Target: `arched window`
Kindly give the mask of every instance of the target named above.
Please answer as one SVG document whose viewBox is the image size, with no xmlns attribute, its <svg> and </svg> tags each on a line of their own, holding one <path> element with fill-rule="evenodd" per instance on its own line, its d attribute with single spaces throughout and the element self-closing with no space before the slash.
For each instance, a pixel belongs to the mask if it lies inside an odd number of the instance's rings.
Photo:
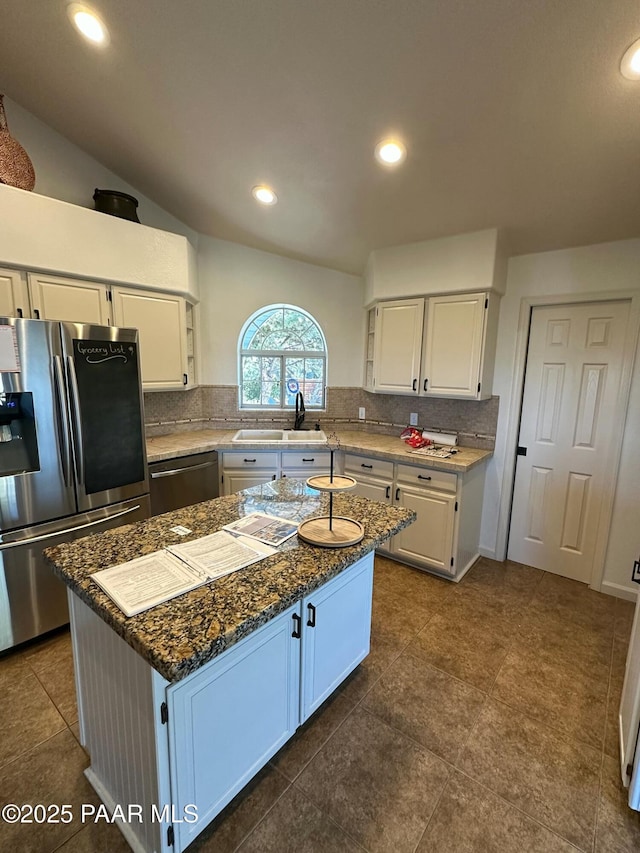
<svg viewBox="0 0 640 853">
<path fill-rule="evenodd" d="M 322 331 L 314 318 L 302 309 L 287 304 L 279 304 L 262 308 L 248 319 L 241 332 L 239 342 L 239 368 L 240 406 L 246 408 L 294 408 L 297 389 L 303 393 L 306 407 L 325 408 L 326 358 L 326 343 Z"/>
</svg>

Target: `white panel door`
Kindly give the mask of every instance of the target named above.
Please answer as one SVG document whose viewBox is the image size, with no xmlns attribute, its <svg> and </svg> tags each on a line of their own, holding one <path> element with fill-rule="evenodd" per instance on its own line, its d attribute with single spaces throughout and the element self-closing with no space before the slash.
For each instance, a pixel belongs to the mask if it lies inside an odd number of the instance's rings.
<svg viewBox="0 0 640 853">
<path fill-rule="evenodd" d="M 424 308 L 424 299 L 415 299 L 381 303 L 377 307 L 374 352 L 374 390 L 380 392 L 417 394 L 421 355 Z"/>
<path fill-rule="evenodd" d="M 612 417 L 623 417 L 618 401 L 629 302 L 611 302 L 534 308 L 532 314 L 519 439 L 520 454 L 517 461 L 508 552 L 509 559 L 587 583 L 591 582 L 596 535 L 607 463 L 611 460 L 610 422 Z"/>
<path fill-rule="evenodd" d="M 483 340 L 487 295 L 483 293 L 433 297 L 428 300 L 421 393 L 428 396 L 441 396 L 467 398 L 476 398 L 480 396 L 481 361 L 483 352 Z"/>
<path fill-rule="evenodd" d="M 636 604 L 635 615 L 627 658 L 624 683 L 619 712 L 620 754 L 622 779 L 625 786 L 630 784 L 629 801 L 631 807 L 640 811 L 640 752 L 636 757 L 638 736 L 640 724 L 640 604 Z M 628 769 L 634 765 L 633 779 Z"/>
<path fill-rule="evenodd" d="M 109 293 L 108 289 L 104 284 L 44 275 L 29 274 L 28 283 L 33 316 L 37 319 L 41 319 L 100 325 L 109 325 L 111 321 Z"/>
</svg>

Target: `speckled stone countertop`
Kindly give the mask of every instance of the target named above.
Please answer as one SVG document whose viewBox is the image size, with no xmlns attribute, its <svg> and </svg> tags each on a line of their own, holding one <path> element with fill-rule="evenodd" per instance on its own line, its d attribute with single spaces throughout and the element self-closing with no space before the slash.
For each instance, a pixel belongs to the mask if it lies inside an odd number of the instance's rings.
<svg viewBox="0 0 640 853">
<path fill-rule="evenodd" d="M 134 649 L 168 681 L 178 681 L 329 580 L 415 520 L 415 513 L 405 508 L 392 506 L 343 493 L 334 496 L 334 514 L 353 517 L 363 524 L 366 535 L 360 544 L 344 548 L 319 548 L 299 541 L 296 535 L 284 543 L 276 554 L 128 619 L 91 578 L 92 573 L 168 546 L 210 534 L 228 523 L 252 512 L 260 511 L 298 521 L 327 511 L 327 497 L 309 489 L 303 480 L 287 478 L 251 488 L 237 494 L 219 498 L 45 550 L 45 557 L 57 575 Z M 193 531 L 187 536 L 180 536 L 170 530 L 179 524 Z"/>
<path fill-rule="evenodd" d="M 399 462 L 459 473 L 463 473 L 493 456 L 491 451 L 459 446 L 455 455 L 448 459 L 421 456 L 411 452 L 409 447 L 397 437 L 357 431 L 337 431 L 340 450 L 349 453 L 358 453 L 395 462 Z M 326 449 L 326 445 L 296 441 L 294 445 L 280 442 L 263 442 L 253 445 L 245 444 L 233 444 L 231 439 L 238 430 L 201 430 L 192 432 L 188 431 L 146 439 L 148 461 L 153 462 L 213 450 L 222 451 L 293 450 Z M 331 440 L 331 446 L 336 447 L 335 442 Z"/>
</svg>

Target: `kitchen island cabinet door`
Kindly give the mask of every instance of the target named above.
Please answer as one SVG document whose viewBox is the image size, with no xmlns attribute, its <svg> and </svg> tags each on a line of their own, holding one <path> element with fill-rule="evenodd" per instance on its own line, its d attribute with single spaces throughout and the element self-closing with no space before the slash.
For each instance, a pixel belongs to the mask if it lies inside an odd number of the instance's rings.
<svg viewBox="0 0 640 853">
<path fill-rule="evenodd" d="M 373 553 L 370 553 L 341 574 L 305 598 L 302 603 L 303 632 L 301 692 L 301 724 L 322 704 L 337 687 L 369 653 L 373 580 Z"/>
<path fill-rule="evenodd" d="M 299 723 L 300 665 L 300 639 L 292 634 L 299 620 L 293 621 L 293 614 L 300 615 L 299 602 L 184 680 L 167 689 L 169 712 L 169 753 L 172 799 L 177 814 L 184 815 L 187 805 L 197 806 L 198 821 L 191 823 L 174 823 L 175 851 L 184 849 L 294 733 Z"/>
<path fill-rule="evenodd" d="M 138 329 L 143 390 L 182 390 L 190 385 L 192 380 L 189 376 L 187 364 L 187 337 L 186 300 L 175 295 L 114 287 L 112 291 L 115 325 Z"/>
</svg>

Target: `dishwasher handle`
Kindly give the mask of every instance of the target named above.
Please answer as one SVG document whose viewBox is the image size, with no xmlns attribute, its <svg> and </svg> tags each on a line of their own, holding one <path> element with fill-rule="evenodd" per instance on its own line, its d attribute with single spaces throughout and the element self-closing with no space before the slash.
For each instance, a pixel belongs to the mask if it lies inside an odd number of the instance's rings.
<svg viewBox="0 0 640 853">
<path fill-rule="evenodd" d="M 166 471 L 150 472 L 151 479 L 154 479 L 176 475 L 207 468 L 217 464 L 217 460 L 213 460 L 191 466 L 186 466 L 173 469 Z"/>
</svg>

